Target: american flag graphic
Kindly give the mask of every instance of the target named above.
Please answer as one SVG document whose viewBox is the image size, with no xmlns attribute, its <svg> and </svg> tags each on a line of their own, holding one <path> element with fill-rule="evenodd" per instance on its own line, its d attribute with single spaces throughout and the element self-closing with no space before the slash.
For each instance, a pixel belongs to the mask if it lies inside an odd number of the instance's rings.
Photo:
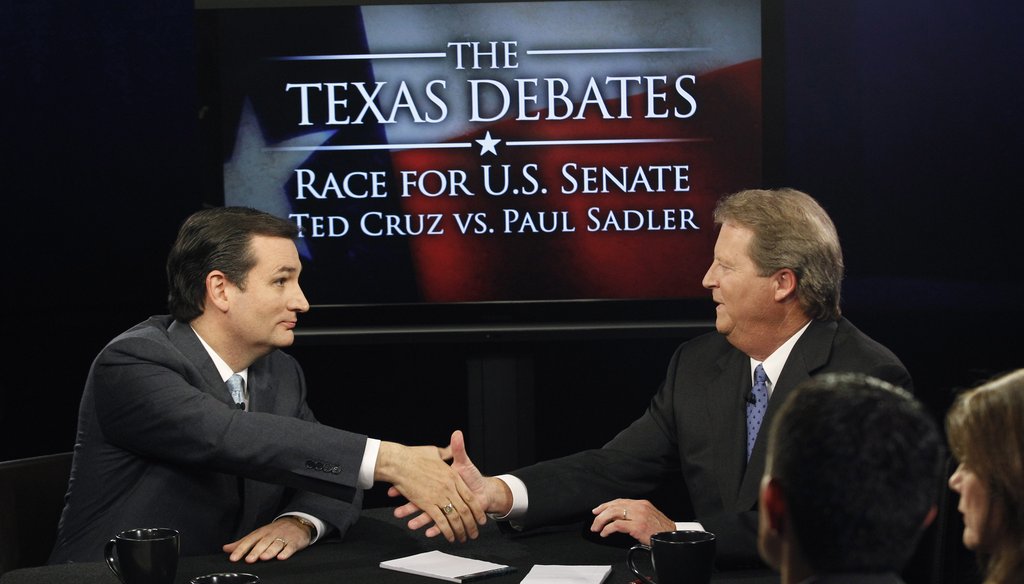
<svg viewBox="0 0 1024 584">
<path fill-rule="evenodd" d="M 307 291 L 331 290 L 331 298 L 310 297 L 312 303 L 449 302 L 511 300 L 682 298 L 707 296 L 699 283 L 711 259 L 714 237 L 711 210 L 720 195 L 760 185 L 762 151 L 760 1 L 599 0 L 272 8 L 217 11 L 216 56 L 221 74 L 225 203 L 254 206 L 296 220 L 303 228 L 303 284 Z"/>
</svg>

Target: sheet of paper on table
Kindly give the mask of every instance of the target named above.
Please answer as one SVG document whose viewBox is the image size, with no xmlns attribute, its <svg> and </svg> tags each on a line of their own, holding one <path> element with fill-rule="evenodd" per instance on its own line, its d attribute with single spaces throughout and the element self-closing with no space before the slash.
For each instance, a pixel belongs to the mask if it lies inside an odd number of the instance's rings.
<svg viewBox="0 0 1024 584">
<path fill-rule="evenodd" d="M 521 584 L 600 584 L 607 578 L 611 571 L 611 566 L 601 565 L 535 565 L 523 580 Z"/>
<path fill-rule="evenodd" d="M 379 563 L 380 567 L 393 570 L 435 578 L 454 582 L 463 583 L 507 573 L 516 569 L 506 565 L 458 556 L 434 550 Z"/>
</svg>

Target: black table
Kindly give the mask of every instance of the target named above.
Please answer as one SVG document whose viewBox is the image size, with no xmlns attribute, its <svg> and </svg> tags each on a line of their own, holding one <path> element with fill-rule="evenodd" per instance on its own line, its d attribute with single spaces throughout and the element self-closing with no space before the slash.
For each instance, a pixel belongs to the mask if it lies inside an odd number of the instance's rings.
<svg viewBox="0 0 1024 584">
<path fill-rule="evenodd" d="M 457 555 L 514 566 L 517 570 L 509 574 L 487 578 L 487 584 L 518 584 L 535 564 L 611 565 L 613 569 L 605 584 L 627 584 L 635 578 L 625 563 L 626 549 L 619 546 L 597 543 L 583 536 L 582 526 L 566 526 L 511 536 L 501 533 L 492 520 L 482 527 L 480 537 L 463 544 L 449 543 L 440 537 L 429 539 L 406 528 L 403 521 L 395 519 L 390 508 L 367 509 L 343 540 L 330 539 L 319 542 L 285 561 L 260 562 L 255 564 L 231 563 L 224 554 L 180 558 L 176 583 L 185 584 L 193 577 L 215 572 L 249 572 L 260 576 L 263 584 L 424 584 L 443 581 L 380 568 L 379 562 L 435 549 Z M 0 584 L 117 584 L 117 580 L 104 562 L 96 562 L 18 569 L 0 575 Z M 767 570 L 721 571 L 714 578 L 715 584 L 778 584 L 778 577 Z"/>
</svg>

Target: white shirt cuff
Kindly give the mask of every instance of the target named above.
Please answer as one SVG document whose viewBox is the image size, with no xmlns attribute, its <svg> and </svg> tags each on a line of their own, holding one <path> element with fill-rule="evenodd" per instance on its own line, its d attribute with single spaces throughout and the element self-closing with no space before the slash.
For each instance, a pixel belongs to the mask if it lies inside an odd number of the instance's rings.
<svg viewBox="0 0 1024 584">
<path fill-rule="evenodd" d="M 675 522 L 675 530 L 686 531 L 707 531 L 703 527 L 699 522 Z"/>
<path fill-rule="evenodd" d="M 526 513 L 528 506 L 528 494 L 526 486 L 521 479 L 509 474 L 495 476 L 508 486 L 512 494 L 512 505 L 508 513 L 502 516 L 495 514 L 489 514 L 493 520 L 513 520 L 521 517 Z"/>
<path fill-rule="evenodd" d="M 374 483 L 375 466 L 381 441 L 377 439 L 367 438 L 366 444 L 357 479 L 357 487 L 366 490 L 371 488 Z"/>
</svg>

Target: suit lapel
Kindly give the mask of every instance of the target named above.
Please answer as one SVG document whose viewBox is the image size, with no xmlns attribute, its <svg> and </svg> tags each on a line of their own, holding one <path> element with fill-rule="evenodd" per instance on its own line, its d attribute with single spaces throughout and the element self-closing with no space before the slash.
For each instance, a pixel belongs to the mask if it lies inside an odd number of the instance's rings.
<svg viewBox="0 0 1024 584">
<path fill-rule="evenodd" d="M 261 358 L 251 365 L 248 372 L 249 394 L 249 411 L 271 413 L 275 412 L 276 393 L 270 382 L 270 377 L 266 358 Z"/>
<path fill-rule="evenodd" d="M 812 374 L 827 363 L 837 328 L 837 322 L 812 321 L 812 323 L 796 343 L 785 364 L 779 379 L 775 382 L 758 438 L 740 485 L 736 504 L 737 510 L 745 510 L 753 507 L 758 497 L 760 481 L 764 471 L 766 456 L 768 431 L 777 412 L 795 387 L 812 376 Z"/>
<path fill-rule="evenodd" d="M 168 329 L 169 338 L 174 345 L 198 371 L 201 378 L 200 389 L 227 404 L 232 404 L 233 400 L 211 357 L 189 325 L 174 321 Z M 235 484 L 237 489 L 238 507 L 235 529 L 235 535 L 240 538 L 252 530 L 254 523 L 253 512 L 247 503 L 253 499 L 249 494 L 248 480 L 236 475 Z"/>
<path fill-rule="evenodd" d="M 744 398 L 751 388 L 749 358 L 741 352 L 733 349 L 729 351 L 717 360 L 719 371 L 709 384 L 708 392 L 709 416 L 712 421 L 716 480 L 720 485 L 724 508 L 729 509 L 734 504 L 731 499 L 739 490 L 744 471 L 745 459 L 745 406 Z"/>
<path fill-rule="evenodd" d="M 269 518 L 263 516 L 268 508 L 274 508 L 268 500 L 269 495 L 277 496 L 276 488 L 265 483 L 251 479 L 240 479 L 240 492 L 242 500 L 239 523 L 241 536 L 267 522 Z M 274 413 L 276 393 L 268 381 L 270 376 L 266 358 L 262 358 L 249 366 L 248 373 L 249 401 L 249 413 Z"/>
<path fill-rule="evenodd" d="M 200 341 L 198 337 L 189 325 L 175 321 L 168 327 L 168 333 L 171 341 L 195 367 L 198 371 L 202 379 L 202 389 L 224 403 L 231 404 L 233 400 L 212 359 Z"/>
</svg>

